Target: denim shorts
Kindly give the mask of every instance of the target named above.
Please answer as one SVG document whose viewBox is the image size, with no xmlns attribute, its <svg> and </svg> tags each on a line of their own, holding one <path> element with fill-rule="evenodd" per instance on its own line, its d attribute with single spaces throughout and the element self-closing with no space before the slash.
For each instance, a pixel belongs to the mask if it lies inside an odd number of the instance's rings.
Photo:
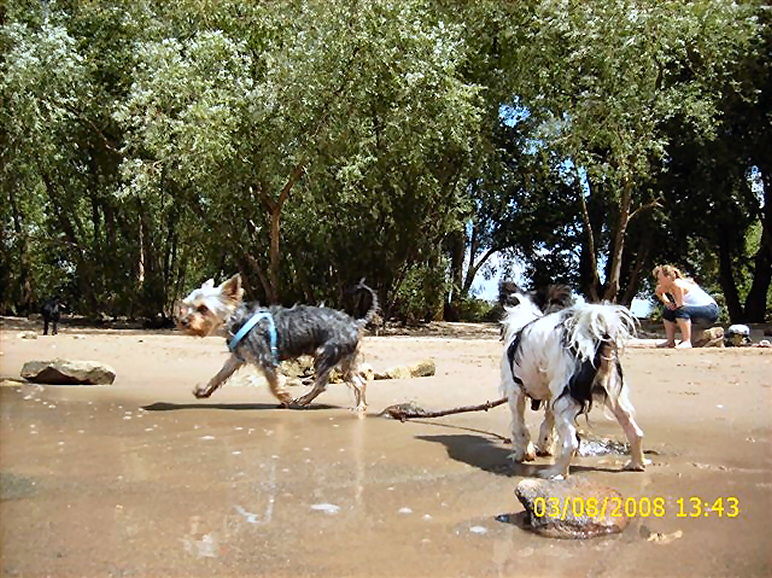
<svg viewBox="0 0 772 578">
<path fill-rule="evenodd" d="M 719 314 L 719 307 L 715 304 L 700 306 L 695 306 L 685 305 L 676 309 L 664 308 L 662 315 L 663 319 L 673 322 L 677 319 L 690 319 L 693 323 L 712 324 L 718 320 Z"/>
</svg>

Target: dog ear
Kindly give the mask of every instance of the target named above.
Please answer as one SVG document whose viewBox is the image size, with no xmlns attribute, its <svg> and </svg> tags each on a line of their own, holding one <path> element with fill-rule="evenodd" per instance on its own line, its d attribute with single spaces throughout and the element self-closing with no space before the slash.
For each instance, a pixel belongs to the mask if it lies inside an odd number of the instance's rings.
<svg viewBox="0 0 772 578">
<path fill-rule="evenodd" d="M 235 303 L 241 302 L 244 292 L 240 275 L 238 273 L 223 283 L 220 287 L 220 291 L 223 296 Z"/>
<path fill-rule="evenodd" d="M 214 288 L 214 280 L 210 278 L 210 279 L 205 282 L 202 286 L 202 289 L 210 289 Z"/>
</svg>

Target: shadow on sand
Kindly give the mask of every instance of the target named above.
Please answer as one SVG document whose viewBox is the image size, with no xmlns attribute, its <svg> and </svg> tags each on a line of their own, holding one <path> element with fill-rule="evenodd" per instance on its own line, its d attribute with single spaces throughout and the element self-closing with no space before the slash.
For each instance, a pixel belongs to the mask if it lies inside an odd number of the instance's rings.
<svg viewBox="0 0 772 578">
<path fill-rule="evenodd" d="M 287 409 L 305 411 L 310 411 L 326 409 L 338 409 L 334 406 L 319 404 L 302 408 L 285 408 L 279 404 L 257 403 L 179 403 L 158 402 L 143 406 L 143 409 L 149 411 L 170 411 L 196 409 L 237 410 L 266 410 Z"/>
<path fill-rule="evenodd" d="M 450 434 L 446 435 L 421 435 L 416 438 L 421 440 L 444 445 L 450 458 L 494 474 L 510 477 L 542 477 L 542 473 L 550 467 L 550 463 L 544 464 L 534 464 L 514 463 L 509 459 L 510 449 L 501 445 L 501 443 L 487 438 L 481 435 L 459 434 Z M 620 471 L 616 469 L 593 466 L 573 465 L 569 468 L 571 473 L 584 472 L 588 471 L 613 473 Z M 542 458 L 548 461 L 552 458 Z"/>
</svg>

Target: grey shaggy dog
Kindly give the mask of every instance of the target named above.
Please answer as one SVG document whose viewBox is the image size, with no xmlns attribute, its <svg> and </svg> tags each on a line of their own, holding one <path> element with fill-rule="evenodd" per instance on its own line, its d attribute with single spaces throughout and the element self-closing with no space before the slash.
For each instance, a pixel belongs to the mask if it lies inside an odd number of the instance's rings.
<svg viewBox="0 0 772 578">
<path fill-rule="evenodd" d="M 247 361 L 260 367 L 274 396 L 286 407 L 305 407 L 326 389 L 330 373 L 335 367 L 340 367 L 344 381 L 354 392 L 356 403 L 355 410 L 366 411 L 366 380 L 356 367 L 360 341 L 366 324 L 372 319 L 378 308 L 377 294 L 361 281 L 354 291 L 369 295 L 370 304 L 364 316 L 356 319 L 341 311 L 324 307 L 297 305 L 291 308 L 276 306 L 265 308 L 255 303 L 244 303 L 240 276 L 236 275 L 218 287 L 210 280 L 178 304 L 176 318 L 178 326 L 189 335 L 204 336 L 214 334 L 222 329 L 232 353 L 221 370 L 204 386 L 197 387 L 193 394 L 200 398 L 208 397 Z M 280 361 L 297 358 L 302 355 L 314 356 L 315 379 L 312 391 L 295 400 L 284 390 L 277 368 Z"/>
</svg>

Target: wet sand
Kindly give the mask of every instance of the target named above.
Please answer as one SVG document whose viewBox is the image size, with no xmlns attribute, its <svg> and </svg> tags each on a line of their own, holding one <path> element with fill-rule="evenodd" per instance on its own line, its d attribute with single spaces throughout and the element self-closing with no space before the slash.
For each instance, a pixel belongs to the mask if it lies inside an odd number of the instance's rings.
<svg viewBox="0 0 772 578">
<path fill-rule="evenodd" d="M 619 472 L 627 457 L 615 455 L 575 459 L 571 473 L 613 487 L 634 500 L 664 498 L 663 513 L 634 517 L 623 534 L 583 541 L 555 540 L 534 535 L 500 516 L 523 511 L 513 492 L 518 481 L 544 467 L 548 459 L 517 467 L 506 465 L 509 416 L 506 408 L 401 424 L 375 415 L 388 405 L 412 401 L 427 409 L 442 409 L 497 399 L 501 346 L 492 330 L 476 334 L 464 325 L 463 337 L 366 337 L 363 343 L 364 359 L 377 369 L 435 358 L 435 377 L 371 382 L 368 390 L 369 416 L 360 420 L 347 409 L 353 401 L 345 385 L 332 385 L 311 410 L 280 410 L 265 387 L 249 386 L 242 375 L 206 400 L 196 400 L 189 392 L 216 372 L 226 355 L 222 338 L 195 339 L 172 332 L 100 331 L 65 327 L 59 336 L 19 339 L 19 328 L 1 327 L 0 377 L 17 379 L 24 361 L 57 357 L 98 360 L 114 366 L 118 376 L 114 386 L 0 387 L 1 575 L 5 576 L 771 576 L 772 503 L 772 349 L 626 350 L 624 363 L 651 464 L 645 473 Z M 727 503 L 723 514 L 679 517 L 678 498 L 688 515 L 692 495 L 704 502 L 736 496 L 740 511 L 734 518 Z M 621 429 L 596 409 L 580 427 L 602 437 L 623 440 Z M 528 419 L 534 433 L 542 416 L 529 410 Z M 670 539 L 649 540 L 658 533 Z"/>
</svg>

